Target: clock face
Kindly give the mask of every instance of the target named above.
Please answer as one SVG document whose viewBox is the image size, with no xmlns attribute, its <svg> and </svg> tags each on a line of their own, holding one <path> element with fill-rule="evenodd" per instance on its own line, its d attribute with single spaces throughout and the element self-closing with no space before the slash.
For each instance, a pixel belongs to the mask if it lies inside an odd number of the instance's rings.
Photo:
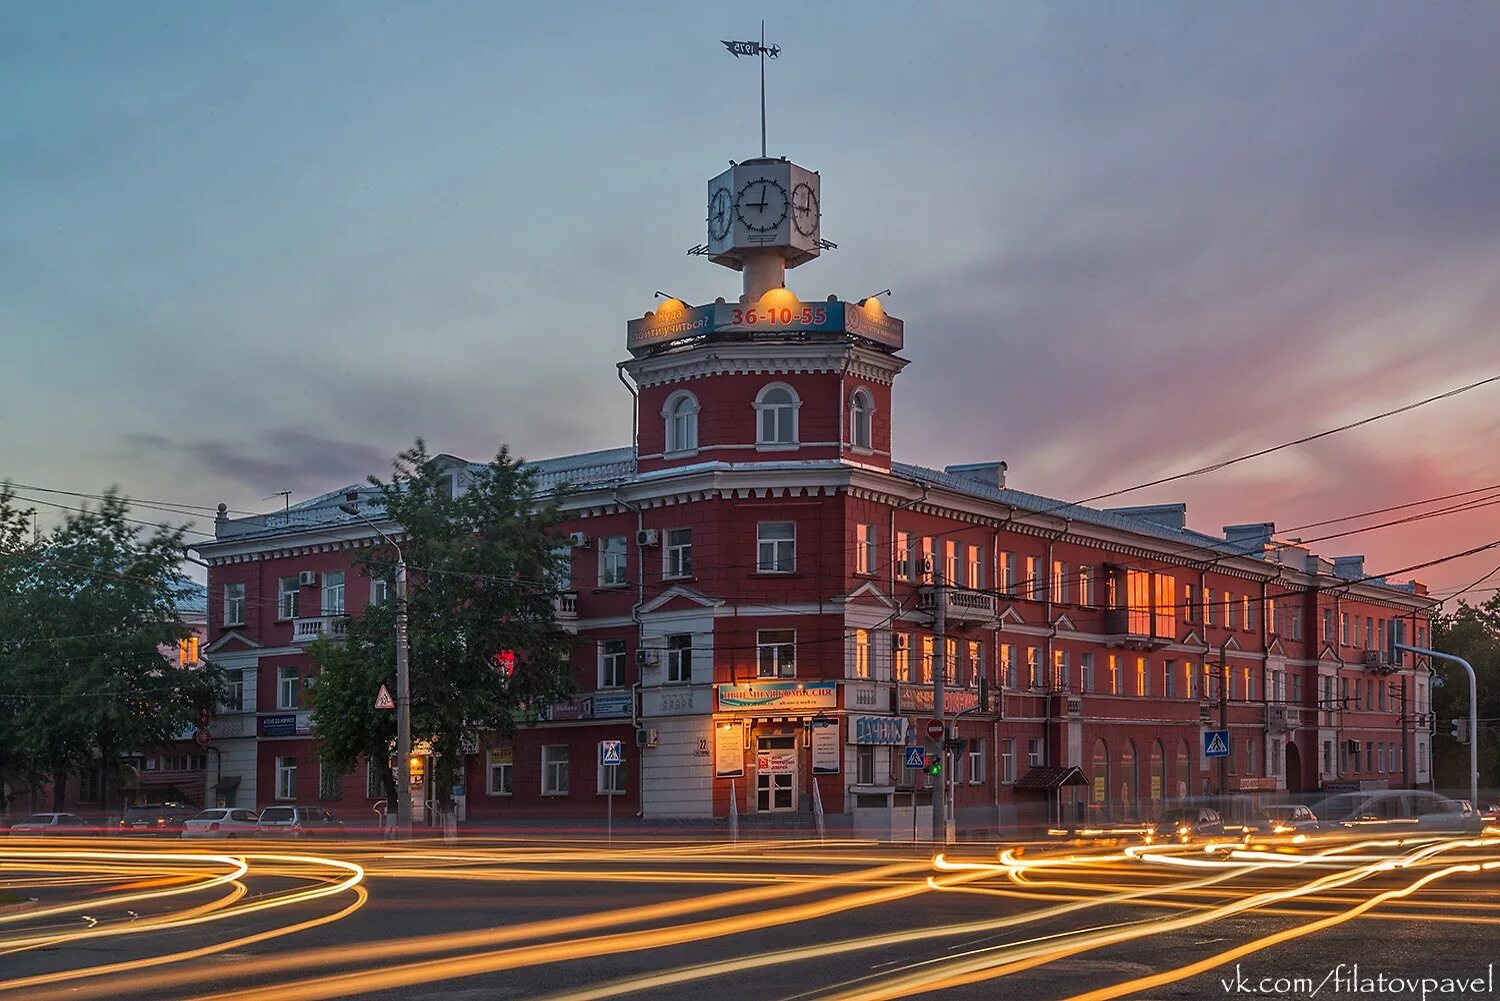
<svg viewBox="0 0 1500 1001">
<path fill-rule="evenodd" d="M 817 194 L 808 183 L 802 182 L 795 186 L 792 193 L 792 208 L 793 222 L 798 232 L 805 237 L 811 237 L 818 232 L 819 220 L 819 206 Z"/>
<path fill-rule="evenodd" d="M 752 232 L 763 233 L 775 231 L 786 219 L 790 206 L 790 200 L 786 189 L 774 179 L 762 177 L 747 182 L 738 192 L 735 201 L 736 214 L 742 224 Z"/>
<path fill-rule="evenodd" d="M 711 239 L 720 240 L 726 237 L 732 224 L 732 197 L 729 188 L 718 188 L 713 193 L 709 203 L 708 226 Z"/>
</svg>

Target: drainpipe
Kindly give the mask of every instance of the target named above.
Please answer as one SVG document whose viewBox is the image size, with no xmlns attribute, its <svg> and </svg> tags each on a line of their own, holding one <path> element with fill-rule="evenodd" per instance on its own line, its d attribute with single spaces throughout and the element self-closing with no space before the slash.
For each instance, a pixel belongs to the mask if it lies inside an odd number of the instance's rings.
<svg viewBox="0 0 1500 1001">
<path fill-rule="evenodd" d="M 640 399 L 638 390 L 626 379 L 624 367 L 626 363 L 621 361 L 617 366 L 617 377 L 631 395 L 633 399 L 632 412 L 632 454 L 633 470 L 638 471 L 639 444 L 638 440 Z"/>
</svg>

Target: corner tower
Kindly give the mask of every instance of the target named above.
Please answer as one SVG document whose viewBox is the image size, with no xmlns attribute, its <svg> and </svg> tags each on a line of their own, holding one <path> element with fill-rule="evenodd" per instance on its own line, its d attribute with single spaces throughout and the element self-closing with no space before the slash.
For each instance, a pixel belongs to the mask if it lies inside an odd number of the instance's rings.
<svg viewBox="0 0 1500 1001">
<path fill-rule="evenodd" d="M 732 165 L 708 183 L 707 242 L 691 251 L 744 276 L 741 295 L 696 307 L 672 298 L 626 327 L 630 358 L 622 366 L 638 386 L 637 461 L 640 472 L 713 462 L 840 461 L 890 469 L 892 384 L 907 362 L 897 354 L 904 342 L 903 322 L 885 313 L 878 295 L 852 303 L 835 295 L 803 297 L 786 287 L 786 272 L 816 259 L 830 245 L 821 236 L 821 177 L 784 158 L 761 157 Z"/>
</svg>

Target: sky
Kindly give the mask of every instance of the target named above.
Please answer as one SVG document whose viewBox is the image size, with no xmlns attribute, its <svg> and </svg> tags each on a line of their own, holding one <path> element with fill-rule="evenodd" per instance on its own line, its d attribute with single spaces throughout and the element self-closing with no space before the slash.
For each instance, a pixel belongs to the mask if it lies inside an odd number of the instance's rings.
<svg viewBox="0 0 1500 1001">
<path fill-rule="evenodd" d="M 630 398 L 616 380 L 626 320 L 650 309 L 655 288 L 698 302 L 738 294 L 739 275 L 684 253 L 703 238 L 707 178 L 759 150 L 757 68 L 718 43 L 766 31 L 784 54 L 767 68 L 770 148 L 822 173 L 823 235 L 839 247 L 787 276 L 804 299 L 894 289 L 887 308 L 906 321 L 908 368 L 896 382 L 896 457 L 929 466 L 1004 458 L 1013 487 L 1070 500 L 1123 487 L 1342 424 L 1500 372 L 1500 5 L 1481 3 L 1008 3 L 516 4 L 274 3 L 9 3 L 0 19 L 0 478 L 45 487 L 265 511 L 385 471 L 390 456 L 421 434 L 435 450 L 484 459 L 502 442 L 531 459 L 629 443 Z M 1500 482 L 1500 383 L 1296 449 L 1114 500 L 1115 504 L 1186 501 L 1194 528 L 1273 520 L 1280 529 Z M 1314 545 L 1324 555 L 1363 553 L 1379 573 L 1500 539 L 1500 504 Z M 1500 563 L 1500 549 L 1419 572 L 1433 588 L 1457 589 Z"/>
</svg>

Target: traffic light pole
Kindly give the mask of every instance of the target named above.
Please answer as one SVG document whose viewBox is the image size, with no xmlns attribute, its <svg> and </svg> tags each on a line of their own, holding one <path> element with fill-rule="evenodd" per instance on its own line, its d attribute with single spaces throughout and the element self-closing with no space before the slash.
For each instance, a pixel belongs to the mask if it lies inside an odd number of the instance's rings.
<svg viewBox="0 0 1500 1001">
<path fill-rule="evenodd" d="M 1477 743 L 1477 682 L 1475 672 L 1471 664 L 1463 658 L 1429 649 L 1416 647 L 1397 642 L 1392 645 L 1394 649 L 1443 660 L 1458 664 L 1466 671 L 1469 683 L 1469 735 L 1470 769 L 1470 803 L 1476 811 L 1480 808 L 1477 792 L 1478 788 Z"/>
</svg>

